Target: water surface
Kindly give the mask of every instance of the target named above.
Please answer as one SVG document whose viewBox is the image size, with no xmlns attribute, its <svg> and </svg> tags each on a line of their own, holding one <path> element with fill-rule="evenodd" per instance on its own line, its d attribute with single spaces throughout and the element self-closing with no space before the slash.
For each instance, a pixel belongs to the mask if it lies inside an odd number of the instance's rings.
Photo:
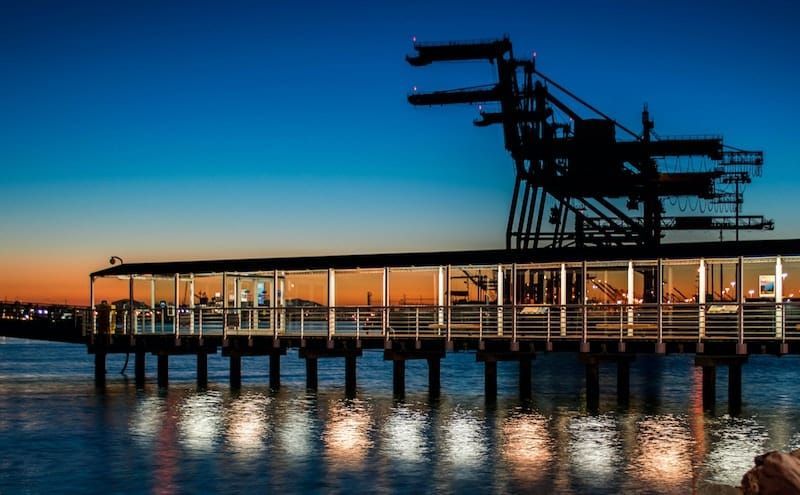
<svg viewBox="0 0 800 495">
<path fill-rule="evenodd" d="M 218 492 L 338 493 L 355 492 L 398 493 L 692 493 L 711 483 L 736 485 L 756 455 L 767 450 L 800 448 L 800 386 L 797 357 L 752 356 L 743 369 L 744 412 L 738 417 L 725 416 L 727 370 L 719 368 L 717 415 L 702 414 L 699 371 L 694 368 L 692 356 L 640 356 L 631 366 L 631 405 L 623 410 L 616 407 L 614 366 L 601 366 L 601 402 L 599 415 L 584 411 L 583 369 L 574 354 L 539 355 L 533 365 L 533 399 L 522 404 L 517 398 L 517 364 L 498 364 L 498 403 L 487 407 L 483 398 L 483 370 L 473 353 L 449 354 L 442 362 L 442 398 L 432 403 L 427 397 L 427 368 L 424 360 L 407 363 L 406 401 L 391 398 L 391 363 L 383 361 L 381 351 L 366 351 L 358 363 L 358 397 L 345 400 L 343 359 L 319 360 L 319 394 L 306 393 L 304 364 L 292 350 L 282 360 L 282 389 L 274 394 L 267 389 L 267 357 L 243 358 L 243 388 L 236 394 L 227 389 L 227 360 L 209 355 L 209 391 L 195 391 L 193 355 L 170 358 L 170 390 L 160 393 L 151 380 L 144 391 L 136 391 L 132 378 L 132 358 L 126 376 L 119 374 L 125 356 L 109 356 L 107 390 L 100 395 L 93 387 L 93 362 L 83 346 L 0 339 L 0 493 L 74 492 L 79 493 L 195 493 Z M 155 359 L 148 355 L 148 379 L 155 376 Z"/>
</svg>

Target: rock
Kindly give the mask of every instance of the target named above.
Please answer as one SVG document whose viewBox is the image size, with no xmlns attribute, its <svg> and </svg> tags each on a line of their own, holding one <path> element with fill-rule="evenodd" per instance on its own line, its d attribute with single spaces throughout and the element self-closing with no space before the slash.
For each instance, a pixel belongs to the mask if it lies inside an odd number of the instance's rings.
<svg viewBox="0 0 800 495">
<path fill-rule="evenodd" d="M 783 495 L 800 494 L 800 449 L 787 453 L 774 451 L 755 457 L 755 466 L 744 475 L 741 482 L 743 495 Z"/>
<path fill-rule="evenodd" d="M 700 481 L 698 484 L 696 491 L 695 490 L 696 495 L 742 495 L 742 491 L 737 487 Z"/>
</svg>

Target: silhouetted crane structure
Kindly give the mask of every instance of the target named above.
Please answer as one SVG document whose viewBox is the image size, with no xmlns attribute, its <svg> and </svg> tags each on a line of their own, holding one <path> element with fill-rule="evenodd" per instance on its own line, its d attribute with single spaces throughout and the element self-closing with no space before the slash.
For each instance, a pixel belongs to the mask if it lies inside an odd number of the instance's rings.
<svg viewBox="0 0 800 495">
<path fill-rule="evenodd" d="M 505 37 L 497 40 L 430 44 L 414 42 L 415 55 L 405 57 L 412 66 L 425 66 L 436 62 L 484 60 L 496 65 L 498 82 L 490 85 L 424 93 L 415 91 L 407 98 L 412 105 L 480 104 L 480 118 L 473 123 L 480 127 L 496 124 L 502 125 L 505 145 L 515 163 L 516 177 L 506 231 L 506 247 L 511 250 L 545 247 L 617 246 L 628 245 L 657 246 L 667 230 L 736 230 L 736 240 L 741 229 L 773 229 L 773 222 L 761 216 L 743 216 L 739 214 L 742 197 L 739 187 L 760 174 L 763 161 L 762 151 L 747 151 L 724 145 L 721 136 L 660 138 L 653 132 L 654 126 L 646 106 L 642 113 L 642 131 L 637 135 L 536 69 L 535 57 L 525 60 L 514 58 L 510 39 Z M 734 215 L 664 216 L 664 198 L 679 198 L 733 205 Z M 667 160 L 695 159 L 706 165 L 700 170 L 666 171 Z M 617 140 L 617 131 L 628 135 L 628 140 Z M 484 104 L 497 105 L 491 112 Z"/>
</svg>

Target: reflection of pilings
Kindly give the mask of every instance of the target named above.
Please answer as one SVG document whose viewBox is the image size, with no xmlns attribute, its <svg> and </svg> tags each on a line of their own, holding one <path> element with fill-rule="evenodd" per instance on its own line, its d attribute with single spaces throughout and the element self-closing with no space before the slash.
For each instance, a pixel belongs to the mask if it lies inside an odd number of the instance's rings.
<svg viewBox="0 0 800 495">
<path fill-rule="evenodd" d="M 316 391 L 318 388 L 318 362 L 317 358 L 308 357 L 305 359 L 306 375 L 306 388 L 309 390 Z"/>
<path fill-rule="evenodd" d="M 486 402 L 493 403 L 496 401 L 497 393 L 497 361 L 491 360 L 486 360 L 484 364 L 485 366 L 485 398 Z"/>
<path fill-rule="evenodd" d="M 106 383 L 106 352 L 101 349 L 97 349 L 94 356 L 95 360 L 95 386 L 98 388 L 104 388 Z"/>
<path fill-rule="evenodd" d="M 280 388 L 280 353 L 274 353 L 269 355 L 269 380 L 271 390 L 276 390 Z"/>
<path fill-rule="evenodd" d="M 345 395 L 349 398 L 355 397 L 356 393 L 356 356 L 353 354 L 347 354 L 345 357 Z"/>
<path fill-rule="evenodd" d="M 437 357 L 427 357 L 428 369 L 428 386 L 429 396 L 432 398 L 436 398 L 440 396 L 440 366 L 441 358 Z"/>
<path fill-rule="evenodd" d="M 137 388 L 143 388 L 145 381 L 145 365 L 146 357 L 144 349 L 137 349 L 135 352 L 135 361 L 134 365 L 135 371 L 135 384 Z"/>
<path fill-rule="evenodd" d="M 231 353 L 230 358 L 230 368 L 229 372 L 230 376 L 230 389 L 237 390 L 241 388 L 241 357 L 239 354 Z"/>
<path fill-rule="evenodd" d="M 595 360 L 588 360 L 585 364 L 586 405 L 587 410 L 594 412 L 599 409 L 599 361 Z"/>
<path fill-rule="evenodd" d="M 519 364 L 519 391 L 520 399 L 529 399 L 531 396 L 531 369 L 532 359 L 528 357 L 520 359 Z"/>
<path fill-rule="evenodd" d="M 628 405 L 630 397 L 630 361 L 625 359 L 621 359 L 617 361 L 617 398 L 618 404 L 623 406 Z"/>
<path fill-rule="evenodd" d="M 729 373 L 728 378 L 728 397 L 729 411 L 731 415 L 737 415 L 741 413 L 742 399 L 742 362 L 731 362 L 728 366 Z"/>
<path fill-rule="evenodd" d="M 207 354 L 203 349 L 198 350 L 197 357 L 197 385 L 198 389 L 203 390 L 207 387 L 208 377 Z"/>
<path fill-rule="evenodd" d="M 403 398 L 405 395 L 405 359 L 398 359 L 393 361 L 393 395 L 397 398 Z"/>
<path fill-rule="evenodd" d="M 702 393 L 703 411 L 711 411 L 715 408 L 716 392 L 716 366 L 712 365 L 707 366 L 702 366 Z"/>
<path fill-rule="evenodd" d="M 168 373 L 169 355 L 166 353 L 159 353 L 157 357 L 157 383 L 158 387 L 163 389 L 168 387 Z"/>
</svg>

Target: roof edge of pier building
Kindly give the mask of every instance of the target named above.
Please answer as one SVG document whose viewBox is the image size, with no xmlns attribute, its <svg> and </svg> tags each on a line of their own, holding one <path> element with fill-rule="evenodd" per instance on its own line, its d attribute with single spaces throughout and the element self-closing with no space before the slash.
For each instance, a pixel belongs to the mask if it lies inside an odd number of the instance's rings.
<svg viewBox="0 0 800 495">
<path fill-rule="evenodd" d="M 415 267 L 451 265 L 485 265 L 500 264 L 627 260 L 665 258 L 669 259 L 694 258 L 720 258 L 744 256 L 783 256 L 800 255 L 800 239 L 667 243 L 654 247 L 599 247 L 516 250 L 496 249 L 480 250 L 382 253 L 314 256 L 150 262 L 126 263 L 93 272 L 90 276 L 97 277 L 147 274 L 154 275 L 166 275 L 194 273 L 255 272 L 278 270 L 362 269 L 390 267 Z"/>
</svg>

